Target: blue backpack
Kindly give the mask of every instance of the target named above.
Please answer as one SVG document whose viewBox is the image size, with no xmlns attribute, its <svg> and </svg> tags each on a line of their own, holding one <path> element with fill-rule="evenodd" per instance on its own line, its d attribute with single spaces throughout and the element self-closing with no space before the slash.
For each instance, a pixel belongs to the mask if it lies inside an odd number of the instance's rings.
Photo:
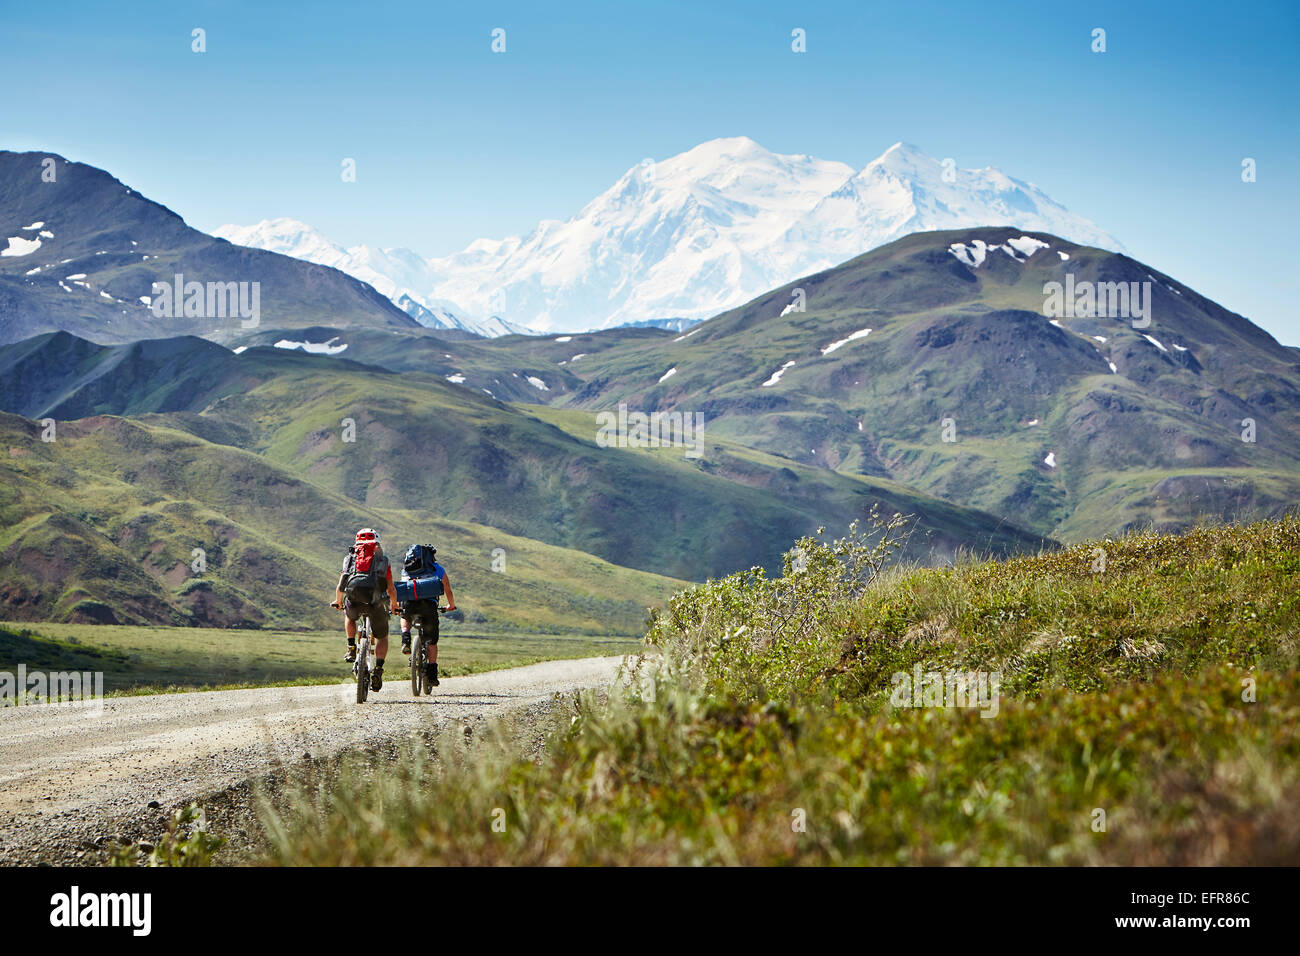
<svg viewBox="0 0 1300 956">
<path fill-rule="evenodd" d="M 436 550 L 433 546 L 416 544 L 410 547 L 406 552 L 403 562 L 403 568 L 408 578 L 413 580 L 434 574 Z"/>
<path fill-rule="evenodd" d="M 438 567 L 435 561 L 436 549 L 429 545 L 415 545 L 408 549 L 403 561 L 403 579 L 394 583 L 399 603 L 405 604 L 418 600 L 435 600 L 443 594 L 443 585 L 438 573 Z"/>
</svg>

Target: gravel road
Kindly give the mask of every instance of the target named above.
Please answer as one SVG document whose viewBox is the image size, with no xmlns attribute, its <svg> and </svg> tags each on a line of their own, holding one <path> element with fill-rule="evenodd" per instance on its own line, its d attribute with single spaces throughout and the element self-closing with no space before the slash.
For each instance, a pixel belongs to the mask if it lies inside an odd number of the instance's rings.
<svg viewBox="0 0 1300 956">
<path fill-rule="evenodd" d="M 622 658 L 589 658 L 551 662 L 461 677 L 445 678 L 429 697 L 413 698 L 407 670 L 392 667 L 383 689 L 362 705 L 355 704 L 355 683 L 350 680 L 337 685 L 189 693 L 108 699 L 101 714 L 60 707 L 21 707 L 0 709 L 0 864 L 90 862 L 84 855 L 132 820 L 225 791 L 297 760 L 328 758 L 352 747 L 373 747 L 437 729 L 440 723 L 504 716 L 563 694 L 610 684 L 617 672 Z"/>
</svg>

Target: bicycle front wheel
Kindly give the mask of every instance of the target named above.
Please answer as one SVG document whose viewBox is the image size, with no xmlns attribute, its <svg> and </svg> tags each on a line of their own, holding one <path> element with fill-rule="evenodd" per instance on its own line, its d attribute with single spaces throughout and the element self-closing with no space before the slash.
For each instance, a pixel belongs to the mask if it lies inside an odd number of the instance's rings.
<svg viewBox="0 0 1300 956">
<path fill-rule="evenodd" d="M 411 683 L 413 696 L 421 696 L 424 677 L 424 670 L 423 663 L 424 651 L 422 633 L 417 633 L 412 642 L 410 663 L 411 671 Z"/>
<path fill-rule="evenodd" d="M 358 704 L 365 703 L 368 697 L 370 682 L 369 649 L 369 636 L 368 629 L 362 629 L 358 636 L 358 661 L 356 670 L 357 676 L 357 689 L 356 700 Z"/>
</svg>

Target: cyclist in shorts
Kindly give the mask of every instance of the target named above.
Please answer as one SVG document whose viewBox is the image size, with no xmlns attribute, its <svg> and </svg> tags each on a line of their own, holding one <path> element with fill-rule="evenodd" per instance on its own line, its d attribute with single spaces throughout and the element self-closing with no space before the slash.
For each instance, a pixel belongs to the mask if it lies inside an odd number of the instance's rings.
<svg viewBox="0 0 1300 956">
<path fill-rule="evenodd" d="M 435 561 L 436 549 L 429 545 L 413 545 L 407 552 L 403 563 L 402 580 L 432 583 L 428 595 L 400 604 L 402 652 L 410 656 L 412 649 L 411 626 L 414 621 L 420 620 L 424 638 L 426 669 L 426 678 L 431 686 L 439 686 L 437 661 L 438 657 L 439 623 L 438 597 L 445 593 L 448 602 L 446 611 L 456 610 L 454 595 L 445 569 Z"/>
</svg>

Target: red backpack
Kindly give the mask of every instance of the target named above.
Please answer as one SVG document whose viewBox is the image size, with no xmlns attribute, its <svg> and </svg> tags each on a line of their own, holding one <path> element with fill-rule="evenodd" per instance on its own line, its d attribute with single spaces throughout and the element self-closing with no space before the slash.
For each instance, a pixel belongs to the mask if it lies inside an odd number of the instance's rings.
<svg viewBox="0 0 1300 956">
<path fill-rule="evenodd" d="M 379 550 L 378 542 L 367 542 L 353 547 L 350 561 L 351 569 L 346 582 L 345 591 L 353 600 L 362 603 L 374 603 L 387 589 L 388 558 Z"/>
</svg>

